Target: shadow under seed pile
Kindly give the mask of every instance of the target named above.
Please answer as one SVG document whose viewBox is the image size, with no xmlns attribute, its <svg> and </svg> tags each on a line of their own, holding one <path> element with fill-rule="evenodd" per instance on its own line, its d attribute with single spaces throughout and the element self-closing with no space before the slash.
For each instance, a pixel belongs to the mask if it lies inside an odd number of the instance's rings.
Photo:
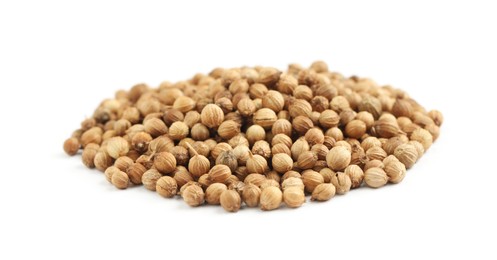
<svg viewBox="0 0 497 260">
<path fill-rule="evenodd" d="M 259 207 L 263 210 L 274 210 L 284 205 L 291 208 L 301 207 L 306 201 L 306 194 L 313 201 L 325 201 L 363 186 L 378 188 L 390 183 L 399 183 L 405 178 L 406 170 L 414 165 L 438 137 L 443 118 L 438 110 L 427 111 L 404 91 L 387 86 L 379 86 L 371 80 L 354 76 L 348 78 L 336 72 L 330 72 L 324 62 L 316 61 L 308 69 L 296 64 L 290 64 L 286 73 L 270 67 L 247 67 L 228 69 L 216 68 L 207 75 L 197 74 L 191 79 L 174 83 L 164 82 L 156 89 L 143 84 L 134 85 L 129 91 L 119 90 L 113 99 L 104 100 L 96 110 L 92 118 L 86 119 L 64 144 L 66 154 L 75 155 L 81 148 L 83 165 L 103 171 L 107 180 L 119 189 L 125 189 L 131 185 L 141 185 L 165 198 L 180 195 L 189 206 L 199 206 L 206 203 L 222 206 L 226 211 L 235 212 L 242 207 Z"/>
</svg>

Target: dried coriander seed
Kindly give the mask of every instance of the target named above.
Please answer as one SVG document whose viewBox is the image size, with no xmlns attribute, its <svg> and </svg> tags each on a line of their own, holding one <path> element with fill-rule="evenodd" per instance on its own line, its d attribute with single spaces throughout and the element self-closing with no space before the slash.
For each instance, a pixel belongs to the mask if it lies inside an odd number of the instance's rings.
<svg viewBox="0 0 497 260">
<path fill-rule="evenodd" d="M 412 167 L 439 136 L 444 117 L 437 109 L 428 112 L 405 92 L 388 86 L 381 86 L 369 79 L 354 76 L 347 77 L 335 72 L 330 72 L 326 63 L 317 60 L 307 68 L 292 63 L 285 72 L 269 67 L 217 68 L 207 74 L 198 73 L 188 80 L 173 83 L 164 81 L 156 88 L 143 84 L 137 84 L 128 91 L 120 90 L 112 98 L 104 100 L 95 110 L 64 143 L 64 151 L 70 155 L 77 154 L 82 147 L 82 162 L 88 167 L 104 171 L 106 179 L 120 189 L 126 189 L 130 184 L 143 186 L 165 197 L 174 197 L 179 192 L 188 205 L 197 206 L 207 203 L 221 205 L 226 211 L 235 212 L 241 208 L 242 200 L 249 207 L 260 207 L 264 210 L 277 209 L 283 201 L 289 207 L 300 207 L 305 201 L 306 191 L 312 200 L 325 201 L 337 194 L 344 194 L 352 188 L 360 188 L 364 181 L 368 186 L 377 188 L 389 183 L 400 183 L 405 177 L 407 168 Z"/>
<path fill-rule="evenodd" d="M 69 155 L 74 155 L 78 152 L 80 147 L 79 140 L 76 138 L 73 137 L 68 139 L 64 142 L 64 146 L 63 147 L 65 152 Z"/>
<path fill-rule="evenodd" d="M 231 212 L 236 212 L 240 209 L 241 205 L 241 198 L 238 192 L 237 192 L 233 190 L 224 190 L 221 195 L 220 198 L 220 203 L 221 205 L 226 211 Z"/>
<path fill-rule="evenodd" d="M 178 187 L 177 183 L 175 179 L 169 176 L 164 176 L 160 178 L 159 178 L 156 183 L 156 192 L 160 195 L 167 198 L 170 198 L 176 195 L 178 188 Z"/>
</svg>

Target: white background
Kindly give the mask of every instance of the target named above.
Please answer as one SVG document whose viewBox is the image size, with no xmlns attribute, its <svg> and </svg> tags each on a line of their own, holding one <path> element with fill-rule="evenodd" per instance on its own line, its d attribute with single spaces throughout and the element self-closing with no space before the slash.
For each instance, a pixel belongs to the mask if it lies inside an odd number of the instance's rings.
<svg viewBox="0 0 497 260">
<path fill-rule="evenodd" d="M 488 1 L 320 1 L 248 1 L 244 2 L 192 1 L 114 1 L 0 1 L 0 76 L 1 114 L 0 259 L 141 259 L 260 258 L 343 259 L 350 258 L 405 259 L 434 258 L 495 259 L 496 223 L 495 110 L 496 69 L 496 8 Z M 189 208 L 181 200 L 166 200 L 142 188 L 119 191 L 109 184 L 100 172 L 88 170 L 80 163 L 80 157 L 67 157 L 62 150 L 62 143 L 86 116 L 90 116 L 101 100 L 113 96 L 114 91 L 142 82 L 156 86 L 163 80 L 183 80 L 198 72 L 208 73 L 215 66 L 268 65 L 285 69 L 288 63 L 297 62 L 307 66 L 316 58 L 327 61 L 331 69 L 345 74 L 371 77 L 381 84 L 389 84 L 406 90 L 424 106 L 442 110 L 446 120 L 439 140 L 409 173 L 403 183 L 376 190 L 364 188 L 324 203 L 306 203 L 301 209 L 276 211 L 242 210 L 236 214 L 228 214 L 218 207 Z"/>
</svg>

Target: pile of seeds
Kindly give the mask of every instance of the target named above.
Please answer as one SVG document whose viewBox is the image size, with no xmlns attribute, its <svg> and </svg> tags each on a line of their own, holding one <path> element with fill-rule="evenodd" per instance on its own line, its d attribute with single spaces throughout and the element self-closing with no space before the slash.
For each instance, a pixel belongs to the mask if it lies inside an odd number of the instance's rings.
<svg viewBox="0 0 497 260">
<path fill-rule="evenodd" d="M 416 163 L 438 137 L 443 118 L 438 110 L 427 111 L 403 91 L 387 86 L 379 86 L 369 78 L 349 77 L 330 71 L 324 62 L 316 61 L 308 69 L 292 63 L 285 73 L 271 67 L 246 67 L 230 69 L 216 68 L 207 75 L 197 74 L 191 79 L 174 83 L 164 82 L 156 89 L 143 84 L 134 85 L 129 91 L 119 90 L 113 99 L 104 100 L 91 117 L 83 121 L 80 126 L 64 144 L 64 149 L 68 155 L 75 155 L 82 148 L 82 162 L 89 168 L 96 168 L 104 173 L 107 180 L 120 190 L 139 184 L 167 199 L 179 194 L 189 206 L 199 206 L 205 204 L 220 205 L 227 211 L 236 212 L 243 206 L 272 210 L 284 206 L 296 209 L 306 202 L 306 194 L 314 201 L 325 201 L 363 186 L 378 188 L 390 183 L 400 183 L 404 178 L 407 170 Z"/>
</svg>

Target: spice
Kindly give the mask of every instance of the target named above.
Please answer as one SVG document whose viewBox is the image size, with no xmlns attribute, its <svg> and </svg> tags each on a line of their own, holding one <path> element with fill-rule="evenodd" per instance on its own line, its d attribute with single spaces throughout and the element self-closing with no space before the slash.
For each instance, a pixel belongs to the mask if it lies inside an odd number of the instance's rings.
<svg viewBox="0 0 497 260">
<path fill-rule="evenodd" d="M 182 196 L 184 201 L 190 206 L 194 207 L 199 206 L 204 203 L 204 192 L 200 186 L 194 184 L 188 186 L 181 192 L 181 196 Z"/>
<path fill-rule="evenodd" d="M 163 176 L 155 169 L 148 169 L 142 176 L 142 182 L 144 187 L 149 190 L 154 191 L 156 190 L 156 185 L 157 181 Z"/>
<path fill-rule="evenodd" d="M 388 181 L 388 177 L 386 173 L 383 169 L 377 167 L 373 167 L 365 171 L 364 178 L 365 183 L 370 187 L 374 188 L 378 188 L 384 186 Z"/>
<path fill-rule="evenodd" d="M 278 208 L 284 201 L 287 207 L 299 207 L 306 201 L 305 196 L 310 195 L 313 201 L 328 201 L 336 194 L 345 194 L 351 189 L 361 188 L 362 183 L 375 188 L 391 183 L 400 183 L 405 177 L 407 172 L 424 154 L 438 137 L 445 117 L 436 109 L 428 112 L 405 92 L 388 86 L 381 86 L 369 79 L 354 76 L 348 77 L 329 71 L 328 65 L 322 61 L 316 61 L 306 68 L 297 64 L 290 64 L 286 72 L 270 67 L 217 68 L 206 74 L 199 73 L 187 80 L 174 83 L 164 81 L 156 88 L 143 84 L 137 84 L 127 91 L 119 90 L 113 98 L 103 100 L 90 117 L 85 119 L 64 143 L 63 149 L 69 155 L 75 155 L 82 149 L 82 162 L 89 168 L 96 168 L 104 173 L 106 179 L 121 190 L 131 185 L 141 185 L 165 197 L 174 197 L 179 193 L 188 205 L 197 206 L 207 203 L 222 206 L 226 211 L 235 212 L 246 206 L 270 210 Z"/>
<path fill-rule="evenodd" d="M 75 155 L 78 151 L 80 147 L 80 146 L 79 142 L 77 138 L 72 137 L 72 138 L 67 139 L 64 143 L 63 147 L 65 152 L 69 155 Z"/>
<path fill-rule="evenodd" d="M 302 180 L 305 187 L 305 191 L 311 193 L 312 193 L 316 186 L 317 186 L 322 183 L 324 183 L 324 179 L 322 175 L 315 171 L 311 170 L 307 170 L 302 173 Z"/>
<path fill-rule="evenodd" d="M 342 195 L 348 192 L 351 188 L 352 183 L 350 178 L 348 174 L 341 172 L 339 172 L 337 173 L 331 177 L 331 182 L 336 188 L 336 193 Z"/>
<path fill-rule="evenodd" d="M 212 168 L 209 172 L 209 180 L 213 183 L 223 183 L 228 180 L 228 179 L 231 175 L 231 171 L 229 167 L 225 165 L 219 164 L 212 167 Z"/>
<path fill-rule="evenodd" d="M 159 178 L 156 183 L 156 192 L 160 195 L 167 198 L 170 198 L 176 195 L 178 187 L 177 184 L 176 180 L 169 176 L 164 176 L 160 178 Z"/>
<path fill-rule="evenodd" d="M 360 187 L 363 181 L 364 177 L 364 173 L 362 169 L 359 166 L 355 165 L 350 165 L 345 169 L 344 173 L 348 175 L 351 181 L 351 188 L 356 188 Z"/>
<path fill-rule="evenodd" d="M 111 182 L 116 188 L 121 189 L 125 189 L 128 187 L 129 183 L 129 178 L 127 174 L 121 171 L 117 171 L 113 173 L 111 177 Z"/>
<path fill-rule="evenodd" d="M 221 108 L 214 104 L 209 104 L 203 108 L 201 114 L 201 122 L 208 127 L 213 128 L 218 127 L 224 120 L 224 114 Z"/>
<path fill-rule="evenodd" d="M 333 184 L 327 183 L 323 183 L 316 186 L 316 187 L 312 193 L 311 200 L 316 201 L 326 201 L 334 197 L 336 190 L 335 186 Z"/>
<path fill-rule="evenodd" d="M 172 173 L 175 169 L 177 164 L 176 159 L 174 155 L 168 152 L 162 152 L 155 155 L 153 164 L 155 168 L 159 171 L 164 174 Z"/>
<path fill-rule="evenodd" d="M 291 208 L 295 208 L 300 207 L 304 202 L 305 204 L 305 195 L 303 190 L 297 187 L 292 187 L 285 189 L 283 192 L 283 200 L 287 206 Z"/>
<path fill-rule="evenodd" d="M 191 145 L 187 143 L 187 144 L 190 149 L 194 154 L 195 155 L 190 158 L 190 160 L 188 164 L 188 169 L 191 174 L 196 177 L 200 177 L 202 175 L 206 173 L 210 170 L 210 161 L 205 156 L 201 155 L 199 155 L 196 151 Z"/>
<path fill-rule="evenodd" d="M 415 163 L 417 161 L 418 153 L 418 152 L 414 146 L 410 144 L 404 144 L 400 145 L 396 148 L 394 153 L 395 157 L 397 157 L 400 162 L 404 164 L 407 169 L 411 168 Z"/>
<path fill-rule="evenodd" d="M 272 165 L 274 170 L 280 173 L 284 173 L 292 169 L 293 165 L 293 161 L 291 157 L 288 154 L 284 153 L 278 153 L 280 154 L 275 154 L 272 159 Z"/>
<path fill-rule="evenodd" d="M 89 168 L 95 168 L 94 160 L 98 151 L 100 147 L 99 145 L 95 144 L 88 144 L 84 149 L 82 155 L 82 160 L 83 164 Z"/>
<path fill-rule="evenodd" d="M 346 168 L 350 163 L 351 159 L 351 152 L 346 148 L 342 146 L 336 146 L 330 150 L 327 156 L 326 155 L 326 160 L 329 167 L 333 170 L 342 170 Z"/>
<path fill-rule="evenodd" d="M 205 194 L 205 199 L 208 204 L 215 205 L 219 205 L 220 203 L 220 198 L 222 193 L 228 189 L 226 185 L 222 183 L 211 183 L 207 188 Z"/>
<path fill-rule="evenodd" d="M 283 195 L 281 190 L 276 187 L 273 186 L 265 188 L 261 193 L 260 198 L 260 208 L 263 210 L 273 210 L 279 208 L 281 203 L 283 199 Z"/>
<path fill-rule="evenodd" d="M 249 172 L 262 174 L 266 172 L 268 168 L 267 162 L 265 158 L 259 155 L 258 154 L 254 155 L 250 152 L 249 153 L 249 157 L 246 163 L 247 168 Z"/>
<path fill-rule="evenodd" d="M 241 205 L 241 198 L 238 192 L 237 192 L 233 190 L 227 190 L 223 191 L 220 197 L 220 203 L 221 205 L 226 211 L 231 212 L 236 212 L 240 209 Z"/>
</svg>

